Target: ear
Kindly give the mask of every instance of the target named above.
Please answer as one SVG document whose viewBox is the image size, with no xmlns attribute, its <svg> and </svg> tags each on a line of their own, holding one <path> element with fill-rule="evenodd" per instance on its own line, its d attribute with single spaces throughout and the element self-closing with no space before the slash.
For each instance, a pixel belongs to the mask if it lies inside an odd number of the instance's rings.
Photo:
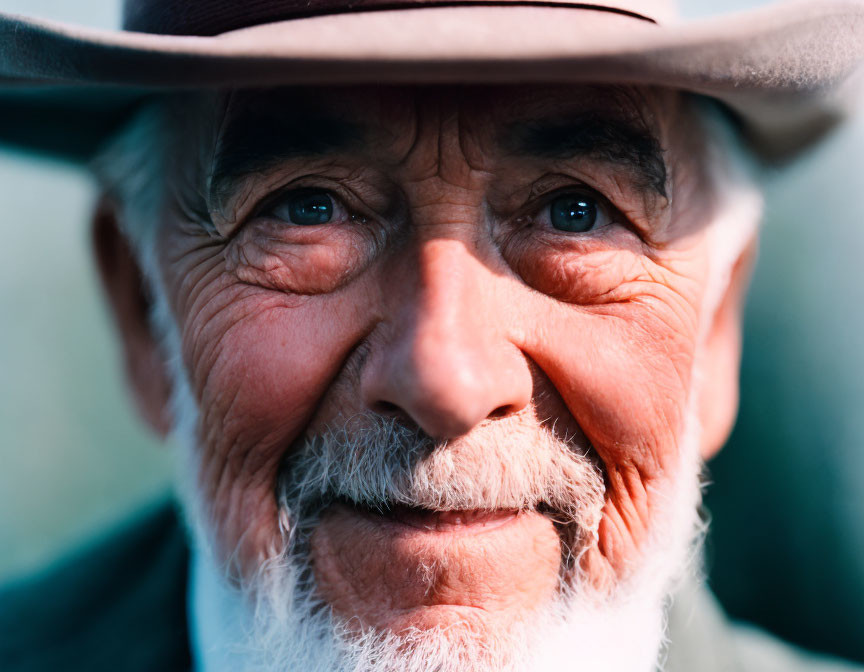
<svg viewBox="0 0 864 672">
<path fill-rule="evenodd" d="M 103 195 L 98 202 L 92 220 L 92 243 L 101 281 L 123 346 L 125 370 L 140 416 L 159 437 L 164 438 L 171 429 L 170 405 L 171 388 L 158 345 L 149 323 L 150 299 L 146 281 L 128 240 L 121 230 L 119 209 L 109 197 Z"/>
<path fill-rule="evenodd" d="M 755 234 L 737 261 L 732 271 L 729 284 L 717 310 L 706 342 L 702 363 L 702 377 L 699 404 L 699 412 L 702 431 L 701 455 L 706 462 L 717 453 L 727 440 L 736 420 L 739 398 L 739 377 L 742 337 L 742 319 L 747 290 L 757 254 L 758 240 Z"/>
</svg>

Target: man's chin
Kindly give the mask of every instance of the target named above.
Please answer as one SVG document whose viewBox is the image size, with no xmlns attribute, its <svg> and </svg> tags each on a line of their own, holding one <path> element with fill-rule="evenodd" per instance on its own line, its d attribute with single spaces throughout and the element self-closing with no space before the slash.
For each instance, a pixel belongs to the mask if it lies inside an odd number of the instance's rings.
<svg viewBox="0 0 864 672">
<path fill-rule="evenodd" d="M 315 583 L 323 600 L 332 607 L 335 616 L 350 623 L 392 633 L 465 625 L 473 627 L 503 626 L 553 602 L 558 594 L 562 553 L 560 538 L 551 519 L 537 512 L 515 510 L 439 512 L 395 507 L 382 514 L 337 502 L 326 510 L 312 535 L 310 547 Z"/>
</svg>

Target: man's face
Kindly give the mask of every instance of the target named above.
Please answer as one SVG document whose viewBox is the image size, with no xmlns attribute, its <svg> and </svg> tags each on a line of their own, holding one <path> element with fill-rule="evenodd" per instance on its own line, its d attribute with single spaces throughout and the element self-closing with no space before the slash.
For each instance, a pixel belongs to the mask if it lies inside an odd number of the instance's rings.
<svg viewBox="0 0 864 672">
<path fill-rule="evenodd" d="M 702 170 L 701 133 L 688 102 L 675 92 L 621 88 L 472 88 L 297 90 L 238 93 L 183 110 L 169 179 L 174 188 L 158 243 L 167 299 L 177 324 L 183 364 L 199 417 L 194 463 L 208 540 L 218 561 L 251 584 L 263 562 L 291 548 L 308 562 L 313 594 L 354 630 L 399 633 L 467 623 L 476 630 L 504 628 L 568 594 L 572 601 L 611 594 L 636 576 L 658 545 L 689 536 L 691 517 L 666 537 L 676 507 L 693 506 L 697 446 L 681 442 L 687 424 L 695 425 L 694 369 L 706 331 L 703 301 L 711 270 L 707 226 L 712 214 Z"/>
</svg>

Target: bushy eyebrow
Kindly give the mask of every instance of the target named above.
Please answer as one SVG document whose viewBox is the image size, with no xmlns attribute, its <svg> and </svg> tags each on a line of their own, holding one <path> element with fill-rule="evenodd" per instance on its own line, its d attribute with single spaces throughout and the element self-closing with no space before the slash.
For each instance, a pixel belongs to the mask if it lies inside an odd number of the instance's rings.
<svg viewBox="0 0 864 672">
<path fill-rule="evenodd" d="M 277 99 L 252 96 L 232 99 L 218 135 L 209 172 L 207 195 L 211 206 L 225 202 L 234 192 L 240 180 L 252 174 L 266 171 L 286 160 L 297 158 L 319 158 L 352 151 L 362 151 L 370 136 L 368 128 L 353 121 L 335 116 L 322 107 L 300 104 L 287 93 L 279 92 Z M 497 135 L 498 146 L 506 152 L 521 157 L 565 160 L 582 158 L 614 164 L 633 174 L 635 188 L 645 191 L 653 191 L 666 198 L 667 169 L 660 142 L 642 122 L 595 109 L 559 117 L 523 119 L 507 123 Z"/>
<path fill-rule="evenodd" d="M 666 198 L 667 169 L 660 142 L 649 130 L 629 121 L 615 118 L 595 112 L 566 117 L 514 122 L 508 125 L 498 139 L 504 150 L 519 156 L 564 160 L 579 157 L 611 163 L 630 171 L 635 175 L 637 188 L 650 189 Z"/>
<path fill-rule="evenodd" d="M 209 195 L 211 203 L 220 201 L 232 193 L 239 180 L 251 174 L 265 171 L 288 159 L 300 157 L 320 157 L 353 149 L 360 145 L 365 135 L 365 129 L 355 123 L 305 108 L 280 107 L 274 108 L 249 108 L 226 119 L 217 139 L 209 177 Z"/>
</svg>

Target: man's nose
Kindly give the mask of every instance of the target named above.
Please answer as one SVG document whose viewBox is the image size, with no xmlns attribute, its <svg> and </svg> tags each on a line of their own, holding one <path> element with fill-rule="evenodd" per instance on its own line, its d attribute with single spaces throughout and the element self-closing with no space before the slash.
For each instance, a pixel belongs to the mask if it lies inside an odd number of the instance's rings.
<svg viewBox="0 0 864 672">
<path fill-rule="evenodd" d="M 412 263 L 402 271 L 411 275 L 410 291 L 393 289 L 399 300 L 391 303 L 389 320 L 381 326 L 383 338 L 371 352 L 361 377 L 362 396 L 366 407 L 378 413 L 406 415 L 430 436 L 441 439 L 460 437 L 486 419 L 505 416 L 519 411 L 529 403 L 532 395 L 532 379 L 527 359 L 508 336 L 509 309 L 504 279 L 488 268 L 459 240 L 440 239 L 425 242 Z"/>
</svg>

